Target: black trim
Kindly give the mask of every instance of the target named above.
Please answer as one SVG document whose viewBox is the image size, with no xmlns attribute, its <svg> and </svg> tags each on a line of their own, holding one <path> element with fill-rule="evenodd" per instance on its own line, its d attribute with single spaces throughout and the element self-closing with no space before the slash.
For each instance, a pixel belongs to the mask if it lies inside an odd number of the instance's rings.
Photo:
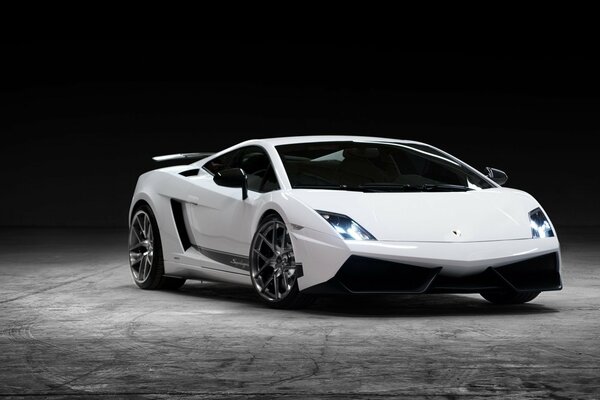
<svg viewBox="0 0 600 400">
<path fill-rule="evenodd" d="M 326 294 L 339 295 L 352 293 L 349 290 L 334 277 L 334 278 L 320 284 L 312 286 L 302 291 L 302 293 L 319 295 Z"/>
<path fill-rule="evenodd" d="M 341 284 L 347 288 L 351 293 L 387 293 L 392 292 L 415 293 L 422 293 L 427 290 L 432 281 L 442 268 L 426 268 L 405 264 L 401 264 L 393 262 L 352 255 L 348 259 L 336 275 Z"/>
<path fill-rule="evenodd" d="M 499 290 L 506 289 L 506 284 L 504 280 L 498 277 L 491 267 L 489 267 L 482 272 L 476 274 L 464 276 L 449 276 L 442 273 L 438 276 L 429 288 L 429 292 L 438 293 L 478 293 L 483 290 L 487 291 L 492 290 Z"/>
<path fill-rule="evenodd" d="M 226 265 L 245 271 L 250 271 L 249 262 L 249 258 L 241 255 L 206 248 L 195 245 L 191 246 L 205 256 L 213 260 Z M 298 278 L 304 276 L 302 263 L 297 263 L 296 268 L 296 273 Z"/>
<path fill-rule="evenodd" d="M 295 266 L 296 272 L 296 278 L 299 278 L 304 276 L 303 267 L 302 263 L 296 263 L 296 268 Z"/>
<path fill-rule="evenodd" d="M 562 289 L 562 284 L 559 269 L 559 258 L 558 253 L 554 252 L 541 256 L 511 264 L 495 268 L 494 271 L 516 291 L 558 290 Z"/>
<path fill-rule="evenodd" d="M 415 293 L 475 293 L 501 291 L 528 292 L 558 290 L 563 289 L 559 269 L 559 254 L 555 252 L 499 267 L 489 267 L 482 272 L 464 276 L 456 276 L 446 275 L 442 267 L 427 268 L 377 259 L 353 255 L 348 258 L 333 278 L 326 282 L 308 288 L 303 292 L 317 294 L 356 293 Z"/>
<path fill-rule="evenodd" d="M 209 249 L 194 245 L 193 247 L 201 253 L 207 257 L 213 260 L 223 264 L 228 265 L 232 267 L 246 271 L 249 271 L 249 258 L 244 256 L 212 249 Z"/>
<path fill-rule="evenodd" d="M 199 168 L 194 168 L 196 169 L 192 169 L 180 172 L 179 174 L 186 177 L 193 176 L 194 176 L 198 175 L 199 171 Z"/>
<path fill-rule="evenodd" d="M 181 244 L 184 250 L 189 249 L 192 245 L 186 229 L 184 217 L 183 212 L 183 207 L 181 202 L 171 198 L 171 206 L 176 227 Z"/>
<path fill-rule="evenodd" d="M 331 280 L 322 284 L 307 289 L 307 293 L 421 293 L 425 292 L 442 268 L 427 268 L 360 256 L 352 255 L 346 261 Z"/>
</svg>

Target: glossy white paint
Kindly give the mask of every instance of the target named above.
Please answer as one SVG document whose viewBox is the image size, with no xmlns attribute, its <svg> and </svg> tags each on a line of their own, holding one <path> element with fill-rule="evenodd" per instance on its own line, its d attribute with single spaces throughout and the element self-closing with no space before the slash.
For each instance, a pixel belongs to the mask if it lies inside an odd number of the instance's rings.
<svg viewBox="0 0 600 400">
<path fill-rule="evenodd" d="M 186 216 L 186 229 L 191 240 L 198 246 L 248 257 L 252 238 L 261 217 L 268 211 L 275 211 L 282 217 L 290 230 L 296 258 L 303 266 L 304 276 L 297 281 L 301 290 L 326 281 L 333 277 L 348 257 L 353 254 L 435 268 L 442 266 L 447 275 L 460 276 L 478 272 L 489 266 L 497 266 L 559 250 L 558 238 L 531 239 L 528 212 L 541 205 L 526 192 L 498 187 L 464 192 L 413 193 L 369 193 L 342 191 L 292 189 L 274 145 L 321 141 L 382 141 L 398 143 L 417 143 L 392 139 L 345 136 L 305 136 L 250 141 L 239 144 L 193 164 L 159 169 L 146 173 L 138 179 L 130 210 L 140 201 L 146 201 L 154 211 L 159 225 L 162 241 L 166 273 L 170 275 L 251 285 L 247 271 L 214 261 L 192 247 L 184 251 L 178 235 L 170 203 L 172 198 L 183 202 Z M 262 194 L 250 191 L 248 199 L 242 200 L 240 189 L 217 186 L 213 181 L 211 174 L 201 168 L 205 163 L 225 152 L 248 145 L 262 146 L 270 156 L 281 190 Z M 375 236 L 377 241 L 344 241 L 315 210 L 322 210 L 348 215 Z M 178 172 L 197 167 L 201 169 L 198 176 L 184 177 Z M 453 234 L 453 230 L 460 231 L 460 236 Z"/>
<path fill-rule="evenodd" d="M 351 191 L 295 190 L 290 194 L 311 209 L 329 211 L 347 215 L 371 233 L 379 241 L 455 242 L 525 239 L 531 238 L 531 232 L 528 212 L 537 207 L 537 202 L 529 195 L 523 192 L 510 189 L 499 188 L 462 192 L 446 192 L 428 193 L 424 192 L 402 193 L 368 193 Z M 458 229 L 462 233 L 459 238 L 451 232 Z"/>
</svg>

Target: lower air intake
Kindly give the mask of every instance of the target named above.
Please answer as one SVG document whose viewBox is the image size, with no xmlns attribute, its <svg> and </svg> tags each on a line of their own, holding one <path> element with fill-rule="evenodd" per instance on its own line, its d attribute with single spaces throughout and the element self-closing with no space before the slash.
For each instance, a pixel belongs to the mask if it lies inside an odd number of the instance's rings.
<svg viewBox="0 0 600 400">
<path fill-rule="evenodd" d="M 336 277 L 342 285 L 346 287 L 350 292 L 359 293 L 391 293 L 395 292 L 410 293 L 420 293 L 426 290 L 433 279 L 442 268 L 427 268 L 352 255 L 344 264 L 337 274 Z"/>
</svg>

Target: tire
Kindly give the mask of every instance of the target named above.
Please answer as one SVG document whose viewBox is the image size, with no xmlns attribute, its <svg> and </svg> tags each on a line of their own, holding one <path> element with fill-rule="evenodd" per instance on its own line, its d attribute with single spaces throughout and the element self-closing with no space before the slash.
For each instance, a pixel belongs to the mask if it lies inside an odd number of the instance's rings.
<svg viewBox="0 0 600 400">
<path fill-rule="evenodd" d="M 506 305 L 511 304 L 521 304 L 526 303 L 536 298 L 540 294 L 539 290 L 534 292 L 487 292 L 481 293 L 481 296 L 488 301 L 495 304 L 502 304 Z"/>
<path fill-rule="evenodd" d="M 284 309 L 296 309 L 305 307 L 313 303 L 314 297 L 300 293 L 298 288 L 296 264 L 292 245 L 286 225 L 279 215 L 269 215 L 262 220 L 253 238 L 250 250 L 250 273 L 253 286 L 257 295 L 262 302 L 273 308 Z"/>
<path fill-rule="evenodd" d="M 143 205 L 135 209 L 131 222 L 129 237 L 129 250 L 130 268 L 135 284 L 142 289 L 151 290 L 162 288 L 170 278 L 164 277 L 164 266 L 161 241 L 158 226 L 154 214 L 148 205 Z"/>
</svg>

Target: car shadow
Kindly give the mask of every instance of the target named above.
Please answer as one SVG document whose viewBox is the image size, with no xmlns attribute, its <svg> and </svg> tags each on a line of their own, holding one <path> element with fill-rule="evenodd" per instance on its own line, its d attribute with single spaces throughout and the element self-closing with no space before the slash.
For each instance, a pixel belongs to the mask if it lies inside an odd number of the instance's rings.
<svg viewBox="0 0 600 400">
<path fill-rule="evenodd" d="M 532 303 L 516 305 L 497 305 L 489 303 L 478 295 L 450 294 L 424 294 L 422 295 L 383 295 L 361 296 L 340 296 L 320 298 L 313 306 L 301 311 L 318 315 L 356 317 L 410 317 L 465 316 L 514 315 L 524 315 L 559 312 L 559 310 L 545 306 L 541 303 Z"/>
<path fill-rule="evenodd" d="M 192 281 L 188 281 L 183 287 L 177 290 L 173 290 L 172 293 L 187 296 L 199 297 L 211 300 L 216 300 L 241 303 L 246 303 L 250 305 L 254 304 L 258 307 L 263 306 L 255 294 L 252 288 L 244 286 L 235 285 L 224 283 Z"/>
<path fill-rule="evenodd" d="M 462 316 L 513 315 L 527 315 L 560 312 L 555 308 L 543 305 L 543 294 L 531 303 L 516 305 L 493 305 L 477 295 L 449 294 L 426 294 L 424 295 L 356 295 L 326 296 L 320 297 L 309 307 L 292 311 L 299 313 L 326 316 L 361 317 L 393 317 Z M 197 282 L 190 282 L 178 290 L 171 292 L 175 295 L 184 296 L 190 296 L 212 300 L 242 304 L 252 307 L 268 309 L 256 296 L 252 288 L 217 283 Z M 274 311 L 291 312 L 288 310 L 270 310 Z"/>
</svg>

